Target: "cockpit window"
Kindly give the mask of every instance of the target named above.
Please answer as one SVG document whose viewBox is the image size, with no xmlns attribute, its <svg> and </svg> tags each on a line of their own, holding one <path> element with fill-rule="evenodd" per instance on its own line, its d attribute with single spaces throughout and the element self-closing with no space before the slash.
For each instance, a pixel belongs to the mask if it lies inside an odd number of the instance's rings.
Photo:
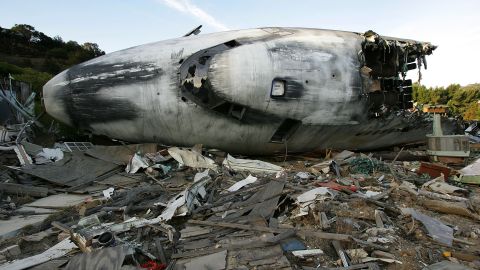
<svg viewBox="0 0 480 270">
<path fill-rule="evenodd" d="M 272 82 L 271 93 L 271 97 L 283 97 L 285 94 L 285 90 L 286 84 L 284 80 L 274 79 Z"/>
</svg>

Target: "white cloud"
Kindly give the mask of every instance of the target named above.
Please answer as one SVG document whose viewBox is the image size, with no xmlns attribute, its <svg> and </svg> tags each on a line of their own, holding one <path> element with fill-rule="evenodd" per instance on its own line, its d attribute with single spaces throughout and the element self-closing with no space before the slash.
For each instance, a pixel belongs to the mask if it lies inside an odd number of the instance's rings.
<svg viewBox="0 0 480 270">
<path fill-rule="evenodd" d="M 186 13 L 192 15 L 197 18 L 204 23 L 209 25 L 214 28 L 218 30 L 225 31 L 230 29 L 227 26 L 220 22 L 212 16 L 188 0 L 158 0 L 164 3 L 168 6 L 181 12 Z"/>
</svg>

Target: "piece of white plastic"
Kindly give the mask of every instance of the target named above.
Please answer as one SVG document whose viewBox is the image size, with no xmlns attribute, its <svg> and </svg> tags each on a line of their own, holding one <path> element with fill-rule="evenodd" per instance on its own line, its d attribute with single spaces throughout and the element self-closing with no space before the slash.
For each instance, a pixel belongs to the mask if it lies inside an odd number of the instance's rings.
<svg viewBox="0 0 480 270">
<path fill-rule="evenodd" d="M 306 192 L 302 194 L 297 197 L 297 201 L 300 203 L 303 203 L 308 201 L 312 201 L 316 199 L 318 195 L 322 195 L 323 196 L 328 194 L 332 195 L 332 194 L 329 189 L 330 188 L 324 187 L 320 187 L 313 189 Z"/>
<path fill-rule="evenodd" d="M 257 181 L 258 178 L 251 175 L 247 175 L 249 176 L 243 180 L 237 182 L 227 189 L 229 192 L 233 192 L 238 190 L 243 187 L 249 184 L 251 184 Z"/>
<path fill-rule="evenodd" d="M 110 199 L 114 192 L 114 189 L 115 188 L 111 187 L 107 189 L 102 191 L 104 196 L 106 199 Z"/>
<path fill-rule="evenodd" d="M 283 169 L 282 167 L 266 162 L 258 160 L 240 159 L 235 158 L 230 155 L 227 155 L 227 158 L 223 161 L 223 165 L 229 169 L 236 171 L 247 171 L 253 173 L 276 173 L 282 171 Z"/>
</svg>

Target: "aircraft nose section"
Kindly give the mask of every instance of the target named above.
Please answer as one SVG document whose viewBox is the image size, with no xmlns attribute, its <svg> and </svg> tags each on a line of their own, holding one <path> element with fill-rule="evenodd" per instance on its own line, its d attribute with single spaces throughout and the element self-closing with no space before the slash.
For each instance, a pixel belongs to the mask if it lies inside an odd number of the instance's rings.
<svg viewBox="0 0 480 270">
<path fill-rule="evenodd" d="M 47 113 L 56 119 L 67 124 L 72 125 L 71 120 L 66 111 L 65 96 L 69 94 L 69 87 L 67 78 L 66 71 L 62 72 L 54 77 L 43 86 L 43 97 L 46 110 Z"/>
</svg>

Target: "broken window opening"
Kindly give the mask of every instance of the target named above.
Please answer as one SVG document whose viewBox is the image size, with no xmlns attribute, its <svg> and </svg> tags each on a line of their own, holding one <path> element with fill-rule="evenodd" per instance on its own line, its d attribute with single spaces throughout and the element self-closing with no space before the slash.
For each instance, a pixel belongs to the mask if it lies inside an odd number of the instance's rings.
<svg viewBox="0 0 480 270">
<path fill-rule="evenodd" d="M 205 65 L 208 59 L 210 59 L 210 56 L 206 55 L 208 56 L 203 56 L 199 58 L 199 62 L 201 65 Z"/>
<path fill-rule="evenodd" d="M 197 65 L 193 65 L 188 68 L 188 73 L 190 77 L 194 77 L 195 76 L 196 66 Z"/>
<path fill-rule="evenodd" d="M 210 108 L 214 111 L 227 116 L 234 118 L 238 120 L 242 120 L 247 110 L 247 108 L 238 104 L 233 103 L 225 101 L 224 101 L 214 107 Z"/>
<path fill-rule="evenodd" d="M 217 54 L 230 49 L 236 46 L 240 46 L 240 43 L 234 41 L 223 43 L 198 52 L 184 60 L 179 69 L 181 81 L 181 86 L 182 96 L 203 107 L 210 109 L 212 109 L 225 101 L 214 93 L 208 79 L 208 69 L 213 56 Z"/>
<path fill-rule="evenodd" d="M 406 69 L 409 70 L 413 70 L 417 68 L 417 64 L 414 62 L 412 63 L 407 63 L 406 65 Z"/>
<path fill-rule="evenodd" d="M 232 104 L 232 106 L 230 108 L 229 115 L 239 120 L 241 120 L 242 119 L 244 114 L 245 114 L 246 108 L 240 105 Z"/>
<path fill-rule="evenodd" d="M 221 103 L 214 107 L 212 107 L 212 111 L 213 110 L 219 113 L 226 115 L 228 115 L 230 111 L 231 103 L 229 102 L 221 102 Z"/>
<path fill-rule="evenodd" d="M 291 135 L 296 131 L 301 124 L 302 122 L 298 120 L 288 118 L 284 120 L 283 121 L 272 136 L 270 142 L 275 143 L 282 143 L 286 142 Z"/>
<path fill-rule="evenodd" d="M 223 43 L 230 48 L 232 48 L 237 47 L 241 45 L 238 41 L 234 40 L 233 40 Z"/>
</svg>

